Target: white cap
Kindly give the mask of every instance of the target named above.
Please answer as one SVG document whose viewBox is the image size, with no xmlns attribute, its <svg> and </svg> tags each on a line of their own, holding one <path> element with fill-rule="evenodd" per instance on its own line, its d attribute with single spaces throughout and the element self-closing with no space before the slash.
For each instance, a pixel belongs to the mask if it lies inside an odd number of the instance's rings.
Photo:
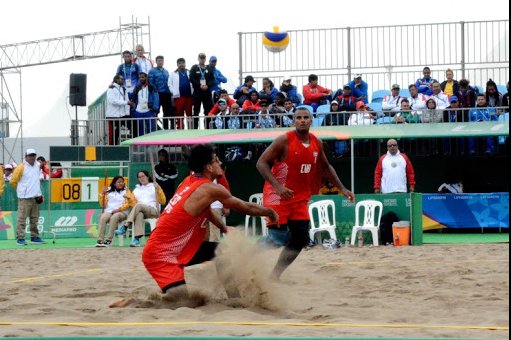
<svg viewBox="0 0 511 340">
<path fill-rule="evenodd" d="M 32 148 L 28 148 L 28 150 L 27 148 L 25 153 L 26 157 L 28 155 L 32 155 L 32 154 L 36 155 L 37 154 L 36 150 Z"/>
<path fill-rule="evenodd" d="M 354 75 L 354 79 L 361 78 L 362 76 L 362 74 L 361 73 L 357 73 L 355 74 Z"/>
<path fill-rule="evenodd" d="M 291 80 L 291 76 L 287 75 L 286 75 L 284 76 L 283 77 L 283 81 L 290 80 Z"/>
<path fill-rule="evenodd" d="M 4 166 L 4 169 L 11 169 L 12 171 L 13 167 L 11 164 L 8 164 Z"/>
</svg>

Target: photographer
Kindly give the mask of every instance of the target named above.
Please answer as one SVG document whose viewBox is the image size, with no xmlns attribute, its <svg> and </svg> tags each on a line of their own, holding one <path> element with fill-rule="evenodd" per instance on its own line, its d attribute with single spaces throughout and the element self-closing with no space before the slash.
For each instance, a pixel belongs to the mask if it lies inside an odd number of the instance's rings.
<svg viewBox="0 0 511 340">
<path fill-rule="evenodd" d="M 39 232 L 37 226 L 39 218 L 39 206 L 43 201 L 43 197 L 40 185 L 40 174 L 41 170 L 38 162 L 36 162 L 36 151 L 30 148 L 25 151 L 25 159 L 14 171 L 10 184 L 16 190 L 18 199 L 17 234 L 17 245 L 23 246 L 27 245 L 25 238 L 26 221 L 28 216 L 30 220 L 30 232 L 31 236 L 30 240 L 32 244 L 43 244 L 44 242 L 39 236 Z"/>
</svg>

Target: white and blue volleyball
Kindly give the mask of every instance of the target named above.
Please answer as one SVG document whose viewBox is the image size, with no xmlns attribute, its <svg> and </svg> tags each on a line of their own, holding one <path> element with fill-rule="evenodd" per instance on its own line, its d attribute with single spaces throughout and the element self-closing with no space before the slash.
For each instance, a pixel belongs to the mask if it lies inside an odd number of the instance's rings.
<svg viewBox="0 0 511 340">
<path fill-rule="evenodd" d="M 273 29 L 273 32 L 264 32 L 262 37 L 262 41 L 263 45 L 268 51 L 276 53 L 284 51 L 288 47 L 289 43 L 289 34 L 286 32 L 279 32 L 279 29 L 276 25 Z"/>
</svg>

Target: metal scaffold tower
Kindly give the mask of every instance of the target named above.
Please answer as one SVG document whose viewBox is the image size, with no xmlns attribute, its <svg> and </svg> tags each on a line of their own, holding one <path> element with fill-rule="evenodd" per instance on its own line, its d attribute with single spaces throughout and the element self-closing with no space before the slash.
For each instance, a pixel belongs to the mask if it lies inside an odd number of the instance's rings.
<svg viewBox="0 0 511 340">
<path fill-rule="evenodd" d="M 23 89 L 21 68 L 73 61 L 115 56 L 121 57 L 122 50 L 133 50 L 138 43 L 148 47 L 146 52 L 151 52 L 150 25 L 149 16 L 146 23 L 138 22 L 137 18 L 132 17 L 130 23 L 123 23 L 119 17 L 119 27 L 115 29 L 33 41 L 0 45 L 0 142 L 2 146 L 2 158 L 4 162 L 14 159 L 13 154 L 16 145 L 20 142 L 20 149 L 23 150 L 23 120 L 22 97 Z M 14 137 L 17 141 L 7 150 L 4 143 L 5 137 Z"/>
</svg>

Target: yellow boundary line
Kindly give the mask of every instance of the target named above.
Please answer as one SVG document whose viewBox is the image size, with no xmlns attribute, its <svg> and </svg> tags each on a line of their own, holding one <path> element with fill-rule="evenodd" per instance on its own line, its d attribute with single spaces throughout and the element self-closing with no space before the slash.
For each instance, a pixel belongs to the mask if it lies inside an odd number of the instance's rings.
<svg viewBox="0 0 511 340">
<path fill-rule="evenodd" d="M 382 261 L 361 261 L 339 262 L 329 262 L 325 264 L 329 266 L 352 265 L 376 264 L 394 264 L 396 263 L 393 261 L 380 260 Z M 480 263 L 503 262 L 510 262 L 506 259 L 504 260 L 451 260 L 431 261 L 427 261 L 427 264 L 436 264 L 457 263 Z M 417 261 L 408 261 L 411 262 L 419 262 Z M 424 260 L 420 260 L 420 262 L 424 262 Z"/>
<path fill-rule="evenodd" d="M 100 271 L 101 270 L 97 268 L 95 269 L 91 269 L 72 272 L 70 272 L 59 274 L 48 275 L 32 277 L 17 279 L 9 281 L 1 282 L 1 284 L 7 284 L 22 283 L 30 281 L 34 281 L 46 279 L 57 278 L 76 275 L 80 275 L 82 274 Z"/>
<path fill-rule="evenodd" d="M 232 321 L 187 321 L 165 322 L 29 322 L 18 322 L 0 321 L 0 325 L 5 326 L 66 326 L 87 327 L 110 326 L 114 327 L 135 326 L 172 326 L 195 325 L 221 325 L 258 326 L 285 326 L 308 327 L 341 327 L 386 328 L 411 328 L 434 329 L 465 329 L 488 330 L 496 330 L 509 331 L 509 326 L 485 326 L 463 325 L 432 325 L 410 324 L 373 324 L 339 323 L 312 323 L 290 322 L 244 322 L 240 321 L 236 322 Z"/>
</svg>

